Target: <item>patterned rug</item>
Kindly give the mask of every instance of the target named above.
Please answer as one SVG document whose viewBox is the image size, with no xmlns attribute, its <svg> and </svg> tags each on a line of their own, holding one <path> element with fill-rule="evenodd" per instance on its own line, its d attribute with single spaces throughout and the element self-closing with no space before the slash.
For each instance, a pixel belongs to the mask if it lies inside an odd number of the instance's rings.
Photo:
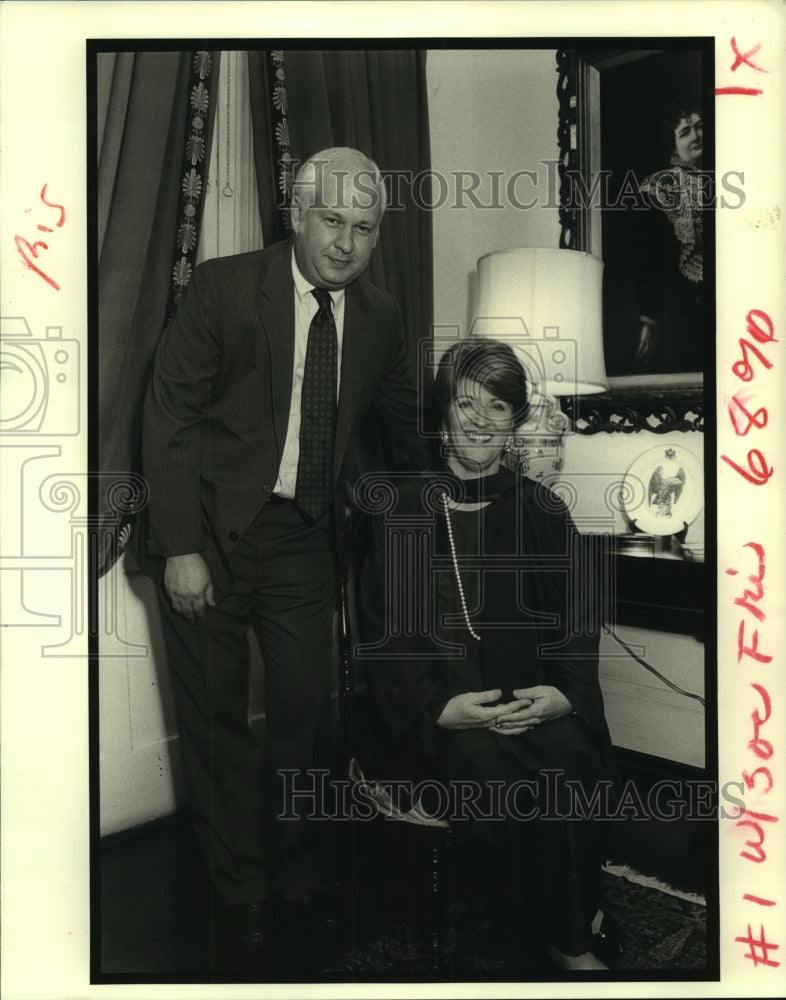
<svg viewBox="0 0 786 1000">
<path fill-rule="evenodd" d="M 433 927 L 415 924 L 410 918 L 368 932 L 371 922 L 363 917 L 358 921 L 355 945 L 330 971 L 345 974 L 349 980 L 378 980 L 424 979 L 432 981 L 514 980 L 540 980 L 561 979 L 565 975 L 551 965 L 538 941 L 536 931 L 523 931 L 501 907 L 488 899 L 455 898 L 448 907 L 442 931 L 435 935 Z M 624 979 L 629 971 L 638 979 L 642 973 L 667 974 L 686 972 L 686 978 L 712 978 L 707 965 L 706 907 L 697 902 L 603 872 L 604 909 L 614 915 L 625 937 L 624 949 L 614 964 L 613 978 Z"/>
</svg>

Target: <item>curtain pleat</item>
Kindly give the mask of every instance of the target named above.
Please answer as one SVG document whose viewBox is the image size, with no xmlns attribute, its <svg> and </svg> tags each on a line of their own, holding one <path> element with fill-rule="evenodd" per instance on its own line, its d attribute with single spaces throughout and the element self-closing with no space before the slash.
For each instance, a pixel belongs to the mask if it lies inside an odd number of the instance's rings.
<svg viewBox="0 0 786 1000">
<path fill-rule="evenodd" d="M 133 53 L 106 53 L 99 56 L 97 69 L 98 141 L 98 186 L 97 197 L 98 219 L 98 245 L 99 261 L 111 205 L 131 90 L 135 58 Z"/>
<path fill-rule="evenodd" d="M 180 204 L 177 234 L 173 244 L 173 256 L 170 271 L 170 286 L 166 318 L 171 319 L 189 284 L 196 261 L 208 176 L 210 140 L 216 107 L 215 95 L 218 88 L 219 70 L 219 56 L 212 57 L 210 52 L 204 50 L 191 53 L 191 72 L 188 84 L 188 100 L 183 109 L 185 120 L 185 144 L 181 155 Z"/>
<path fill-rule="evenodd" d="M 101 53 L 97 55 L 99 92 L 98 239 L 99 252 L 98 285 L 98 467 L 105 473 L 139 472 L 141 410 L 155 348 L 167 320 L 167 307 L 181 211 L 183 163 L 187 127 L 193 52 L 146 52 L 122 54 Z"/>
<path fill-rule="evenodd" d="M 254 50 L 248 52 L 249 87 L 253 133 L 253 143 L 260 215 L 265 247 L 284 238 L 288 235 L 284 208 L 288 196 L 280 187 L 281 169 L 279 161 L 288 155 L 287 97 L 283 74 L 277 59 L 268 51 Z"/>
<path fill-rule="evenodd" d="M 257 250 L 264 247 L 254 157 L 254 132 L 251 119 L 247 52 L 227 50 L 221 53 L 221 65 L 217 68 L 216 97 L 214 103 L 213 140 L 208 154 L 207 177 L 202 199 L 203 213 L 199 229 L 199 240 L 195 263 L 212 258 Z"/>
<path fill-rule="evenodd" d="M 370 262 L 370 275 L 376 284 L 393 294 L 401 305 L 413 363 L 418 364 L 418 341 L 430 336 L 433 306 L 432 273 L 432 213 L 418 206 L 412 196 L 412 179 L 430 166 L 430 147 L 425 63 L 426 51 L 310 51 L 288 50 L 284 52 L 291 154 L 299 163 L 321 148 L 346 145 L 360 149 L 376 161 L 382 172 L 404 171 L 407 179 L 400 184 L 401 200 L 385 215 L 379 244 Z"/>
</svg>

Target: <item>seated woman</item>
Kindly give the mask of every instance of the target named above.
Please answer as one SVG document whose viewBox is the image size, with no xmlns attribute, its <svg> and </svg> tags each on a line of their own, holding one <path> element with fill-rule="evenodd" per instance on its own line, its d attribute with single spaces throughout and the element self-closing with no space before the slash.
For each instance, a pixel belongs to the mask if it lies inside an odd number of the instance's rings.
<svg viewBox="0 0 786 1000">
<path fill-rule="evenodd" d="M 543 932 L 550 959 L 566 970 L 608 968 L 593 952 L 601 940 L 600 876 L 603 853 L 601 826 L 579 807 L 611 784 L 611 747 L 597 675 L 597 636 L 580 623 L 581 606 L 599 599 L 581 565 L 579 537 L 563 503 L 550 491 L 502 466 L 502 457 L 528 409 L 528 386 L 523 368 L 509 345 L 486 339 L 470 339 L 453 346 L 442 358 L 433 388 L 434 411 L 441 416 L 442 459 L 431 472 L 400 479 L 383 477 L 366 493 L 385 510 L 372 519 L 374 539 L 361 588 L 366 620 L 377 622 L 373 639 L 362 646 L 373 716 L 361 758 L 375 778 L 412 785 L 449 790 L 453 818 L 472 817 L 468 827 L 507 861 L 507 884 Z M 431 811 L 446 811 L 442 794 L 431 805 Z M 574 600 L 580 585 L 588 591 Z"/>
</svg>

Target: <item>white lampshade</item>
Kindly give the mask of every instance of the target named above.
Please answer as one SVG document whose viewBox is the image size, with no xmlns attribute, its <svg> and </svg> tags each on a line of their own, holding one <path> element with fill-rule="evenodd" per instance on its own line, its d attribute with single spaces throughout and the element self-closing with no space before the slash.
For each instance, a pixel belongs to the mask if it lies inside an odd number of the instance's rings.
<svg viewBox="0 0 786 1000">
<path fill-rule="evenodd" d="M 602 284 L 603 262 L 590 254 L 566 249 L 519 248 L 489 253 L 478 260 L 478 305 L 471 331 L 472 335 L 493 337 L 508 342 L 516 350 L 538 392 L 564 396 L 603 392 L 608 389 L 604 358 L 602 328 Z"/>
</svg>

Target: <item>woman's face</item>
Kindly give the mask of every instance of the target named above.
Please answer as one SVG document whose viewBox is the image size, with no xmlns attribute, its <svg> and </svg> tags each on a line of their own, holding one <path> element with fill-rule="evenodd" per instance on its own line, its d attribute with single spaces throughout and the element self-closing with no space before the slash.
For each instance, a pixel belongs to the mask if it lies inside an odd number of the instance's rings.
<svg viewBox="0 0 786 1000">
<path fill-rule="evenodd" d="M 700 115 L 694 113 L 685 118 L 681 119 L 674 131 L 675 150 L 679 158 L 686 163 L 694 163 L 701 160 L 702 154 L 703 139 L 702 120 Z"/>
<path fill-rule="evenodd" d="M 482 474 L 492 474 L 498 471 L 506 439 L 514 428 L 512 406 L 500 399 L 477 382 L 467 378 L 458 380 L 456 394 L 448 409 L 445 420 L 445 429 L 449 435 L 447 465 L 459 478 L 473 478 Z"/>
</svg>

